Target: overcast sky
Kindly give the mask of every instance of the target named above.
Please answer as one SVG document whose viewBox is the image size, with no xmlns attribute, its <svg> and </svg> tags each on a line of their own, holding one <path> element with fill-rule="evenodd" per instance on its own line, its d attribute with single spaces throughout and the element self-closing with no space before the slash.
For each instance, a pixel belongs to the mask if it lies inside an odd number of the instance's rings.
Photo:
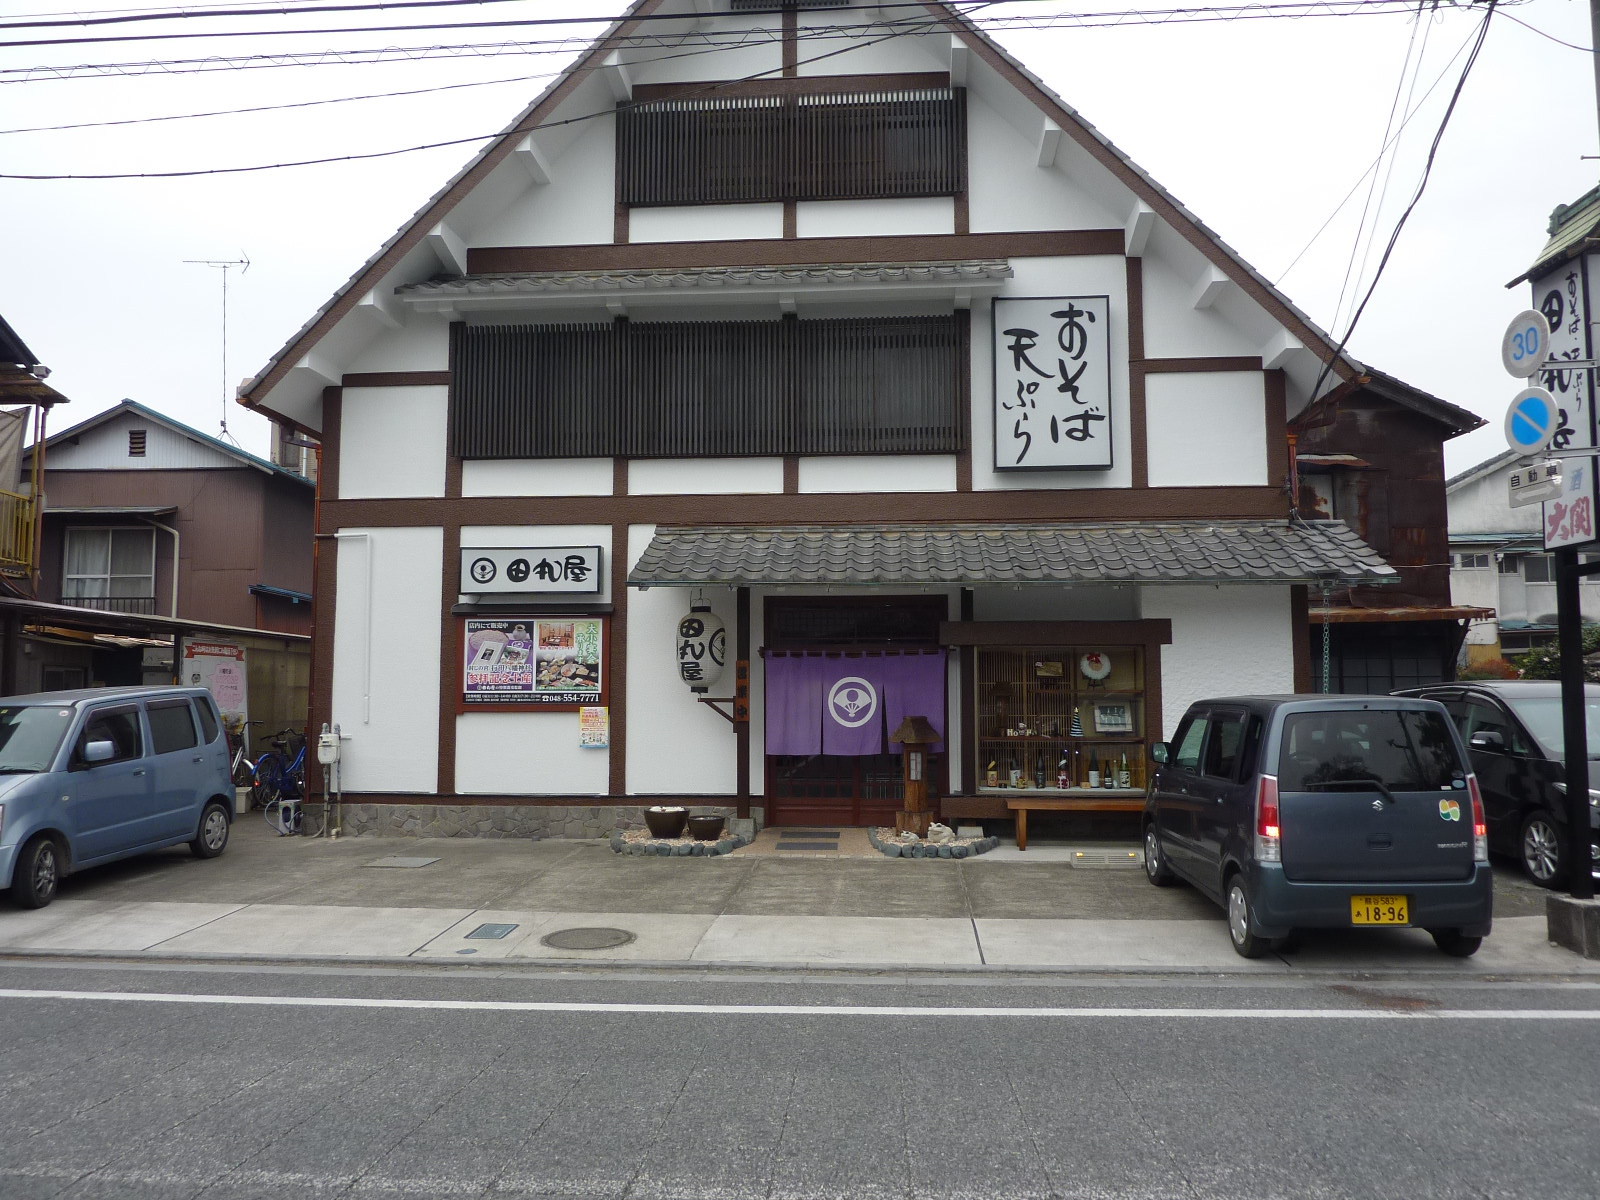
<svg viewBox="0 0 1600 1200">
<path fill-rule="evenodd" d="M 995 30 L 992 34 L 1322 326 L 1342 336 L 1403 207 L 1410 199 L 1484 9 L 1446 6 L 1423 17 L 1393 13 L 1179 24 L 1128 20 L 1116 27 Z M 247 450 L 265 452 L 267 423 L 231 402 L 236 383 L 256 372 L 369 255 L 484 144 L 473 142 L 371 160 L 187 178 L 101 180 L 0 178 L 5 247 L 0 256 L 0 312 L 53 373 L 50 381 L 72 401 L 51 420 L 59 430 L 129 397 L 215 435 L 222 420 Z M 446 8 L 52 29 L 0 29 L 0 176 L 198 171 L 366 153 L 495 134 L 602 25 L 18 46 L 27 39 L 254 30 L 616 14 L 625 6 L 596 0 L 527 0 Z M 1505 448 L 1499 421 L 1517 387 L 1498 362 L 1506 322 L 1529 303 L 1527 285 L 1505 289 L 1543 246 L 1550 210 L 1583 194 L 1600 175 L 1588 5 L 1581 0 L 1529 0 L 1500 8 L 1445 135 L 1429 183 L 1348 346 L 1356 357 L 1491 420 L 1491 426 L 1446 446 L 1452 474 Z M 311 50 L 546 41 L 567 36 L 574 44 L 409 61 L 213 70 L 125 65 L 112 74 L 58 70 L 82 64 L 139 64 Z M 1354 250 L 1368 183 L 1397 94 L 1401 112 L 1416 109 L 1379 176 L 1375 245 Z M 59 0 L 0 0 L 0 27 L 67 11 Z M 989 6 L 982 15 L 1066 13 L 1066 0 Z M 128 12 L 137 0 L 84 0 L 72 14 Z M 336 99 L 345 102 L 173 120 L 155 118 Z M 21 129 L 111 121 L 137 123 L 35 132 Z M 185 261 L 250 259 L 248 271 Z M 222 328 L 222 279 L 228 282 L 226 366 Z M 1095 11 L 1133 11 L 1138 5 L 1095 0 Z"/>
</svg>

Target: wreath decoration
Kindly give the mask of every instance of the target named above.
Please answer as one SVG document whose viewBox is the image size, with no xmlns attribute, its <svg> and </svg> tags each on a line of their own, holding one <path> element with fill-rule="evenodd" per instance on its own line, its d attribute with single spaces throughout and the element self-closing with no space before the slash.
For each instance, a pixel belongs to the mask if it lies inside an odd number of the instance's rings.
<svg viewBox="0 0 1600 1200">
<path fill-rule="evenodd" d="M 1110 656 L 1102 652 L 1092 651 L 1082 655 L 1079 664 L 1081 673 L 1088 679 L 1098 682 L 1108 677 L 1112 669 Z"/>
</svg>

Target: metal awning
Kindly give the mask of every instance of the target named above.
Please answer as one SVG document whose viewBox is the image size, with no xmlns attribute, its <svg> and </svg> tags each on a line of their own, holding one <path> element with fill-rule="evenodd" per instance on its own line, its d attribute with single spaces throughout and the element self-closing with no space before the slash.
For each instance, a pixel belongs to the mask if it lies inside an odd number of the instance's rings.
<svg viewBox="0 0 1600 1200">
<path fill-rule="evenodd" d="M 1087 584 L 1106 583 L 1171 584 L 1230 583 L 1382 585 L 1399 581 L 1397 572 L 1340 521 L 1189 521 L 1161 523 L 881 525 L 841 527 L 660 527 L 627 581 L 633 587 L 675 586 L 824 585 L 846 586 Z"/>
</svg>

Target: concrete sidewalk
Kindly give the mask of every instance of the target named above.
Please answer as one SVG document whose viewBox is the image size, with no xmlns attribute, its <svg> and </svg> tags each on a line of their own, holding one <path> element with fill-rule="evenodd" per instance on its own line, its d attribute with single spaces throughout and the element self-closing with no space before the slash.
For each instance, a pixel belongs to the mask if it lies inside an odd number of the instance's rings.
<svg viewBox="0 0 1600 1200">
<path fill-rule="evenodd" d="M 1231 950 L 1220 910 L 1188 888 L 1153 889 L 1137 868 L 1085 867 L 1074 846 L 1033 841 L 1025 853 L 1011 846 L 965 861 L 806 857 L 641 858 L 614 854 L 604 842 L 278 838 L 254 815 L 238 822 L 227 854 L 199 862 L 180 849 L 71 876 L 51 907 L 27 912 L 0 902 L 0 953 L 105 955 L 143 959 L 588 962 L 706 966 L 794 966 L 975 971 L 1114 971 L 1282 974 L 1305 971 L 1434 973 L 1459 976 L 1600 975 L 1600 966 L 1547 942 L 1542 893 L 1506 874 L 1497 879 L 1497 926 L 1479 954 L 1471 960 L 1447 959 L 1421 930 L 1313 933 L 1296 953 L 1246 961 Z M 1127 851 L 1127 845 L 1099 843 L 1088 849 Z"/>
</svg>

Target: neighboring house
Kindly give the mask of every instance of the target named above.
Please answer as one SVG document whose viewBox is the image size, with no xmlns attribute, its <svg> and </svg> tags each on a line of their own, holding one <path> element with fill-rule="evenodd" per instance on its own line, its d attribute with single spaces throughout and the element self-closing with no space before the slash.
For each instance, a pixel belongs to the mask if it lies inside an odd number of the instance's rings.
<svg viewBox="0 0 1600 1200">
<path fill-rule="evenodd" d="M 1512 507 L 1509 502 L 1509 475 L 1526 461 L 1516 451 L 1506 451 L 1451 478 L 1447 484 L 1452 597 L 1457 604 L 1480 606 L 1493 611 L 1494 618 L 1474 625 L 1467 639 L 1467 660 L 1472 663 L 1517 654 L 1556 641 L 1557 611 L 1554 558 L 1543 549 L 1542 504 Z M 1586 576 L 1580 580 L 1580 606 L 1584 620 L 1600 621 L 1600 577 Z M 1580 562 L 1595 562 L 1600 555 L 1582 552 Z"/>
<path fill-rule="evenodd" d="M 8 590 L 31 591 L 38 566 L 37 543 L 39 510 L 37 499 L 39 482 L 34 471 L 22 470 L 21 451 L 30 434 L 37 441 L 51 409 L 67 399 L 44 382 L 51 374 L 5 320 L 0 316 L 0 578 L 6 579 Z"/>
<path fill-rule="evenodd" d="M 24 469 L 42 466 L 43 507 L 36 592 L 4 603 L 8 621 L 24 622 L 8 639 L 5 666 L 15 692 L 169 681 L 215 665 L 191 662 L 200 644 L 246 665 L 249 701 L 233 707 L 222 696 L 224 712 L 244 712 L 275 727 L 304 725 L 310 650 L 314 485 L 302 476 L 129 400 L 125 402 L 27 448 Z"/>
<path fill-rule="evenodd" d="M 1173 737 L 1187 704 L 1206 695 L 1310 689 L 1308 586 L 1387 586 L 1401 577 L 1341 521 L 1290 521 L 1287 422 L 1316 398 L 1365 386 L 1436 443 L 1457 410 L 1377 382 L 1180 204 L 952 7 L 929 3 L 913 32 L 875 5 L 783 5 L 781 36 L 740 0 L 641 0 L 361 268 L 240 393 L 242 401 L 324 443 L 313 719 L 341 726 L 348 829 L 594 835 L 638 820 L 640 806 L 663 800 L 715 805 L 776 824 L 887 824 L 900 804 L 900 753 L 887 738 L 905 716 L 927 716 L 943 738 L 928 771 L 945 820 L 1005 818 L 1024 799 L 1138 803 L 1152 741 Z M 728 670 L 707 684 L 725 625 Z M 836 27 L 813 62 L 815 26 Z M 1438 600 L 1418 583 L 1408 604 Z"/>
<path fill-rule="evenodd" d="M 1443 442 L 1484 425 L 1485 419 L 1368 367 L 1365 378 L 1314 404 L 1292 422 L 1301 516 L 1308 520 L 1341 519 L 1399 572 L 1399 582 L 1382 588 L 1331 586 L 1311 595 L 1310 650 L 1316 687 L 1322 689 L 1325 647 L 1332 692 L 1377 693 L 1453 679 L 1458 655 L 1470 624 L 1490 618 L 1488 608 L 1451 595 Z"/>
</svg>

